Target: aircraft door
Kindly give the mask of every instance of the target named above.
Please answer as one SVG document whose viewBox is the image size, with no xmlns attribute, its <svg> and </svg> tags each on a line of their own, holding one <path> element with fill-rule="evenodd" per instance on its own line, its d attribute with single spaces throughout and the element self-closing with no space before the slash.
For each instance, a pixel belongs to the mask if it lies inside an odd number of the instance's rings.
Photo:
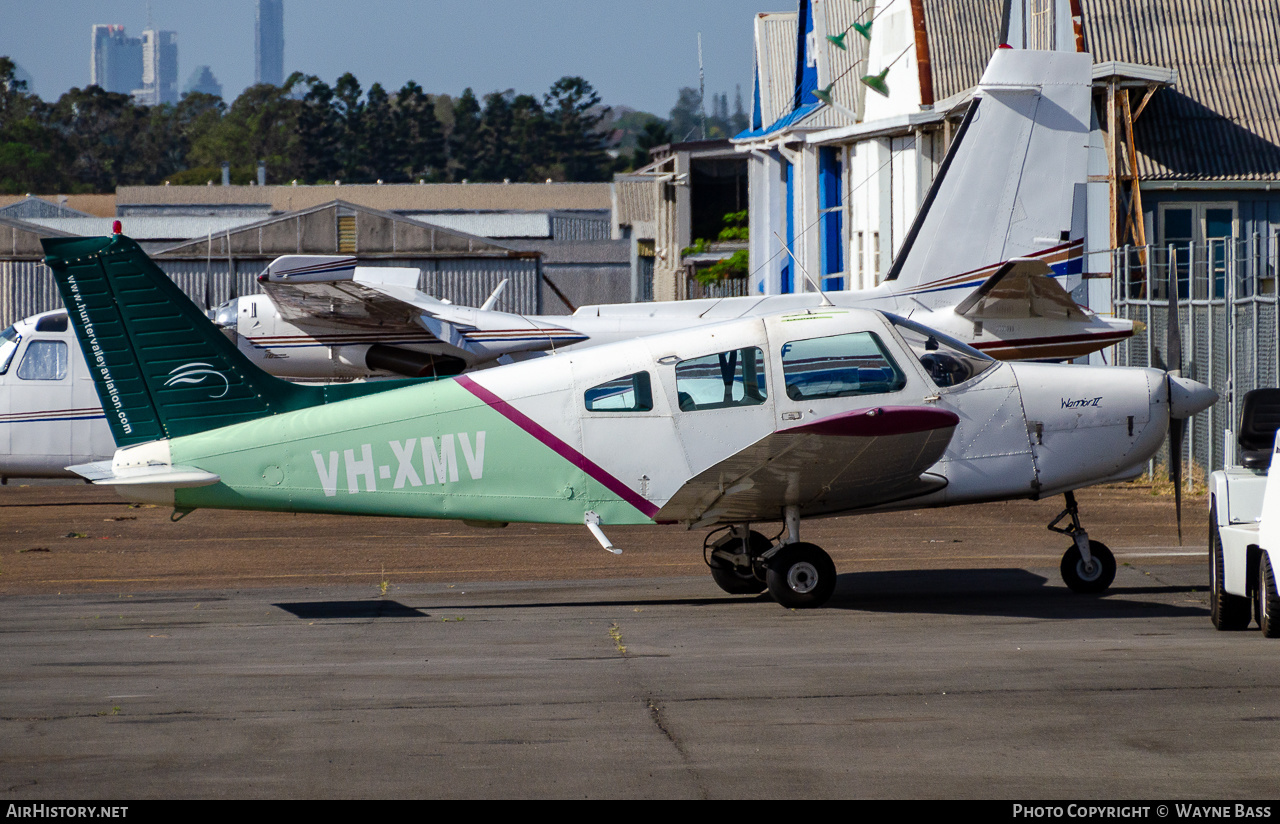
<svg viewBox="0 0 1280 824">
<path fill-rule="evenodd" d="M 687 468 L 681 455 L 672 420 L 672 410 L 663 390 L 659 369 L 639 344 L 634 351 L 605 360 L 587 355 L 573 358 L 573 402 L 581 419 L 582 453 L 592 465 L 581 478 L 583 487 L 603 494 L 601 487 L 622 498 L 628 506 L 650 518 L 687 477 Z M 609 515 L 594 503 L 588 502 L 587 509 L 595 509 L 605 524 L 619 522 L 620 514 Z M 626 519 L 633 521 L 634 511 Z"/>
</svg>

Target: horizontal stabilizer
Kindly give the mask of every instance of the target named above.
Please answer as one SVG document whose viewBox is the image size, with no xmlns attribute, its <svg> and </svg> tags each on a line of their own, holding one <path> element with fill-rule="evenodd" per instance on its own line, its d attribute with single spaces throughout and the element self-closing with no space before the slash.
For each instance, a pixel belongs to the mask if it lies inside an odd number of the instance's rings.
<svg viewBox="0 0 1280 824">
<path fill-rule="evenodd" d="M 206 486 L 217 483 L 221 480 L 219 476 L 193 467 L 175 466 L 165 464 L 153 466 L 131 467 L 117 472 L 113 467 L 113 461 L 100 461 L 66 468 L 97 485 L 135 485 L 158 486 L 170 488 L 186 488 Z"/>
<path fill-rule="evenodd" d="M 1087 321 L 1089 317 L 1054 277 L 1051 267 L 1042 260 L 1029 258 L 1016 258 L 1006 262 L 989 278 L 955 307 L 957 313 L 972 320 L 1045 318 L 1081 322 Z"/>
</svg>

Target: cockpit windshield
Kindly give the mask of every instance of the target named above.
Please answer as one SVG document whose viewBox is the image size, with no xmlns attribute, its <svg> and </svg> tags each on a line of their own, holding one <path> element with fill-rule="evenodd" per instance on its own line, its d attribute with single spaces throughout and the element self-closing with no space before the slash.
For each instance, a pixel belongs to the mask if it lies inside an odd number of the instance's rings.
<svg viewBox="0 0 1280 824">
<path fill-rule="evenodd" d="M 996 365 L 996 361 L 989 356 L 955 339 L 920 324 L 890 313 L 883 314 L 892 323 L 919 360 L 935 384 L 940 387 L 948 387 L 958 385 L 979 375 Z"/>
<path fill-rule="evenodd" d="M 0 374 L 5 374 L 21 342 L 21 335 L 11 326 L 0 332 Z"/>
</svg>

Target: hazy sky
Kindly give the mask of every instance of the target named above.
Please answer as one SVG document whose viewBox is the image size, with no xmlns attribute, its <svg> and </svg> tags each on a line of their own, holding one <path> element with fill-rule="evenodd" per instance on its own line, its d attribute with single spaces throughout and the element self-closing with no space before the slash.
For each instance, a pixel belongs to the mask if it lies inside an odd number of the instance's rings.
<svg viewBox="0 0 1280 824">
<path fill-rule="evenodd" d="M 741 84 L 745 105 L 750 106 L 752 56 L 752 19 L 757 12 L 795 10 L 796 0 L 552 0 L 546 3 L 527 0 L 285 0 L 285 75 L 299 69 L 332 84 L 341 73 L 351 71 L 366 89 L 375 81 L 394 92 L 412 78 L 430 93 L 457 94 L 470 85 L 478 95 L 508 89 L 541 95 L 562 75 L 586 77 L 608 105 L 624 105 L 666 116 L 682 86 L 698 86 L 697 34 L 702 33 L 707 94 L 728 93 L 731 107 L 736 84 Z M 31 90 L 50 100 L 89 81 L 91 26 L 96 23 L 122 23 L 131 37 L 147 27 L 148 4 L 155 28 L 178 32 L 180 89 L 198 65 L 209 64 L 229 102 L 254 80 L 255 0 L 43 0 L 0 0 L 0 55 L 8 55 L 33 77 Z"/>
</svg>

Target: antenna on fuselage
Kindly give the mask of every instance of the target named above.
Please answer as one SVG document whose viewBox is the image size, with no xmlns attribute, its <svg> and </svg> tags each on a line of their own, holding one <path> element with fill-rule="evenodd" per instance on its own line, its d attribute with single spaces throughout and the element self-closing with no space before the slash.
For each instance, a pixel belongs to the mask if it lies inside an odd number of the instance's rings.
<svg viewBox="0 0 1280 824">
<path fill-rule="evenodd" d="M 819 284 L 810 275 L 793 253 L 779 234 L 775 230 L 774 235 L 791 258 L 806 280 L 822 297 L 821 306 L 834 306 Z"/>
</svg>

